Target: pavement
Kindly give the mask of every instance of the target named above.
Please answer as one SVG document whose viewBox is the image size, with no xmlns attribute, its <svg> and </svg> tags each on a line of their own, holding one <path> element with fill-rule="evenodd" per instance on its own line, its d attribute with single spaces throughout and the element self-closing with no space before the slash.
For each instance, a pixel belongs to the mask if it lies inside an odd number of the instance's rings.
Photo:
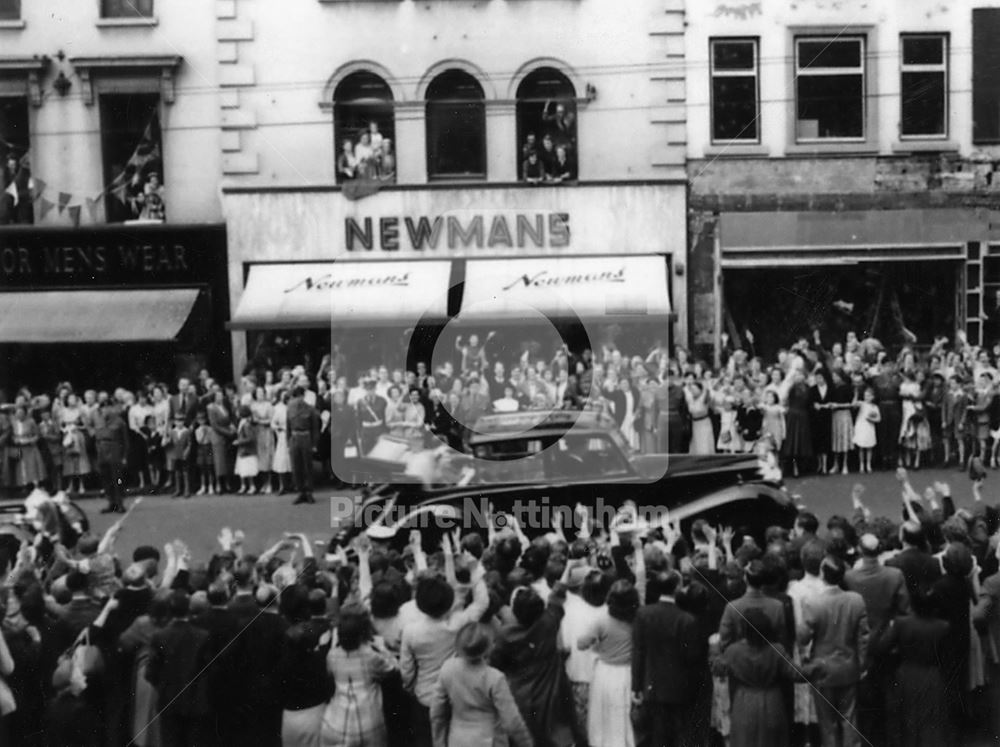
<svg viewBox="0 0 1000 747">
<path fill-rule="evenodd" d="M 330 498 L 356 495 L 358 491 L 325 489 L 317 491 L 314 505 L 293 505 L 294 495 L 196 496 L 188 499 L 148 495 L 127 519 L 116 545 L 122 557 L 130 557 L 133 549 L 139 545 L 152 544 L 159 548 L 175 538 L 183 539 L 189 546 L 195 559 L 207 559 L 218 547 L 216 538 L 223 526 L 244 530 L 247 550 L 260 552 L 282 539 L 284 531 L 303 532 L 313 541 L 316 552 L 324 552 L 315 542 L 327 543 L 335 527 L 336 504 Z M 862 475 L 809 476 L 786 480 L 789 492 L 800 495 L 803 504 L 819 516 L 822 523 L 833 514 L 851 516 L 851 488 L 858 482 L 865 487 L 864 500 L 876 515 L 900 516 L 899 485 L 892 471 Z M 911 482 L 918 492 L 938 481 L 949 482 L 957 506 L 971 505 L 971 485 L 966 473 L 951 469 L 929 469 L 911 473 Z M 119 516 L 98 513 L 105 502 L 96 498 L 82 498 L 79 502 L 90 519 L 95 532 L 103 533 Z M 990 472 L 983 489 L 984 500 L 990 503 L 1000 502 L 1000 473 Z M 128 498 L 126 505 L 130 507 L 136 498 Z"/>
</svg>

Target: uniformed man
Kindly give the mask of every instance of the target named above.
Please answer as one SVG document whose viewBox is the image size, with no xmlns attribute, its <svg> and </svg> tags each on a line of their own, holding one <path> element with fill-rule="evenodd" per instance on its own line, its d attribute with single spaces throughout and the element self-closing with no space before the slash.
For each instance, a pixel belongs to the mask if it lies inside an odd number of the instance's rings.
<svg viewBox="0 0 1000 747">
<path fill-rule="evenodd" d="M 108 501 L 107 507 L 102 509 L 101 513 L 125 513 L 122 501 L 124 482 L 124 468 L 126 464 L 128 449 L 128 429 L 114 402 L 109 400 L 102 403 L 99 413 L 95 419 L 94 434 L 97 468 L 103 491 Z"/>
<path fill-rule="evenodd" d="M 296 386 L 292 391 L 292 398 L 287 405 L 287 424 L 289 436 L 288 441 L 294 483 L 298 494 L 294 504 L 315 503 L 312 493 L 313 481 L 313 453 L 319 438 L 320 419 L 316 409 L 305 401 L 305 389 L 301 386 Z"/>
</svg>

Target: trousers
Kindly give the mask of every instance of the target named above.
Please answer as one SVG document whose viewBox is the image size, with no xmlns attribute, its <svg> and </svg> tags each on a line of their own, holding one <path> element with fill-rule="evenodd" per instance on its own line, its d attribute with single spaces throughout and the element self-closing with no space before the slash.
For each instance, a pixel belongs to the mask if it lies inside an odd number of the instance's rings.
<svg viewBox="0 0 1000 747">
<path fill-rule="evenodd" d="M 311 494 L 313 487 L 313 468 L 312 461 L 314 445 L 311 435 L 305 435 L 292 433 L 289 437 L 289 450 L 294 484 L 297 492 L 301 494 Z"/>
<path fill-rule="evenodd" d="M 120 506 L 122 502 L 122 493 L 123 471 L 122 465 L 118 462 L 114 462 L 103 460 L 97 462 L 97 468 L 102 488 L 106 495 L 110 506 Z"/>
</svg>

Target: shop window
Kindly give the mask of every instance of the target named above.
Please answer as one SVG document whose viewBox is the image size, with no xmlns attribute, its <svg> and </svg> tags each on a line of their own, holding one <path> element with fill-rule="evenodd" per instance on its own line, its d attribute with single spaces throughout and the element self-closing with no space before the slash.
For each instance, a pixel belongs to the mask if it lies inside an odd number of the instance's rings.
<svg viewBox="0 0 1000 747">
<path fill-rule="evenodd" d="M 21 19 L 21 4 L 20 0 L 0 0 L 0 21 L 16 21 Z"/>
<path fill-rule="evenodd" d="M 977 8 L 972 11 L 973 34 L 972 53 L 973 142 L 978 144 L 1000 143 L 1000 46 L 995 42 L 1000 35 L 1000 8 Z"/>
<path fill-rule="evenodd" d="M 101 17 L 106 19 L 113 18 L 153 18 L 153 0 L 101 0 Z"/>
<path fill-rule="evenodd" d="M 29 155 L 30 149 L 28 101 L 26 97 L 0 97 L 0 225 L 23 224 L 32 224 L 34 219 L 32 185 Z"/>
<path fill-rule="evenodd" d="M 863 37 L 802 37 L 795 40 L 796 135 L 798 142 L 842 140 L 863 140 L 865 136 L 865 41 Z"/>
<path fill-rule="evenodd" d="M 517 89 L 518 177 L 524 181 L 557 183 L 576 180 L 578 173 L 576 90 L 570 80 L 557 69 L 547 67 L 537 69 L 526 76 Z"/>
<path fill-rule="evenodd" d="M 758 43 L 756 39 L 715 39 L 710 42 L 711 111 L 712 142 L 744 141 L 749 142 L 759 142 L 759 122 Z"/>
<path fill-rule="evenodd" d="M 100 96 L 100 111 L 104 172 L 106 218 L 110 222 L 136 220 L 165 221 L 166 206 L 163 193 L 166 176 L 163 171 L 163 150 L 159 116 L 160 98 L 158 94 L 106 94 Z"/>
<path fill-rule="evenodd" d="M 901 37 L 901 137 L 943 137 L 947 135 L 948 55 L 947 37 L 942 34 L 930 35 L 905 35 Z"/>
<path fill-rule="evenodd" d="M 389 87 L 383 79 L 371 72 L 357 72 L 346 77 L 337 87 L 334 94 L 334 134 L 337 146 L 336 176 L 338 183 L 358 178 L 376 179 L 387 182 L 396 182 L 396 148 L 394 126 L 393 96 Z"/>
<path fill-rule="evenodd" d="M 446 178 L 483 179 L 486 175 L 485 105 L 483 89 L 475 78 L 463 71 L 451 69 L 437 76 L 428 87 L 426 95 L 427 162 L 429 178 Z"/>
</svg>

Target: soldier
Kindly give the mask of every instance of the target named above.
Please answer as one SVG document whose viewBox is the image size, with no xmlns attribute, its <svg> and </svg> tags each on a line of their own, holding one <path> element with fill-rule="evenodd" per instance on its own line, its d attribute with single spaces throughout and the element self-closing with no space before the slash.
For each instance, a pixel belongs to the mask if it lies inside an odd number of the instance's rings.
<svg viewBox="0 0 1000 747">
<path fill-rule="evenodd" d="M 100 412 L 95 421 L 94 434 L 97 462 L 97 469 L 108 504 L 100 513 L 125 513 L 122 500 L 124 473 L 128 450 L 128 432 L 127 427 L 116 406 L 112 401 L 106 401 L 101 406 Z"/>
<path fill-rule="evenodd" d="M 296 386 L 292 391 L 292 398 L 287 407 L 287 425 L 289 436 L 289 447 L 293 477 L 298 496 L 293 504 L 315 503 L 312 493 L 313 481 L 313 469 L 312 465 L 313 453 L 319 438 L 320 420 L 316 409 L 304 400 L 305 392 L 303 386 Z"/>
</svg>

